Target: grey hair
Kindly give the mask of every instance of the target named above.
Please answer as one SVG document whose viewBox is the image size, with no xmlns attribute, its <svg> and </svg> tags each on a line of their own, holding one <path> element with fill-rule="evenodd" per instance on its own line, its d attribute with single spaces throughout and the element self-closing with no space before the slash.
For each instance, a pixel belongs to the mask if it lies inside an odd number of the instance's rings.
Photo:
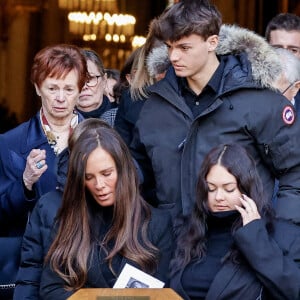
<svg viewBox="0 0 300 300">
<path fill-rule="evenodd" d="M 161 46 L 157 47 L 155 47 L 151 50 L 146 59 L 146 64 L 148 72 L 151 77 L 153 77 L 166 71 L 170 64 L 169 58 L 168 55 L 168 50 L 166 45 L 162 44 Z"/>
<path fill-rule="evenodd" d="M 234 25 L 228 25 L 224 24 L 221 28 L 219 36 L 219 43 L 216 51 L 217 55 L 224 55 L 230 53 L 237 54 L 246 51 L 248 59 L 251 63 L 253 79 L 258 82 L 264 87 L 272 89 L 275 89 L 273 85 L 275 80 L 277 80 L 282 71 L 278 55 L 276 55 L 273 47 L 262 37 L 251 30 Z"/>
<path fill-rule="evenodd" d="M 275 50 L 279 57 L 282 67 L 282 74 L 290 84 L 297 82 L 295 81 L 300 81 L 300 59 L 298 58 L 288 50 L 283 48 L 276 48 Z"/>
</svg>

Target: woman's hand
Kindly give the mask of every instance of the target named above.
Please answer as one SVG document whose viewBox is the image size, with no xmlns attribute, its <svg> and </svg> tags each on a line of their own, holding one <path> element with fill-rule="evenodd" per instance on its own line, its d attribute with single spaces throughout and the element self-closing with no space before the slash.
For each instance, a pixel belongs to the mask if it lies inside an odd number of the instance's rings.
<svg viewBox="0 0 300 300">
<path fill-rule="evenodd" d="M 240 199 L 242 206 L 239 206 L 235 205 L 236 208 L 240 213 L 242 217 L 243 222 L 243 226 L 244 226 L 254 220 L 262 218 L 261 217 L 259 213 L 258 213 L 256 204 L 255 203 L 252 199 L 247 196 L 243 194 L 241 198 L 240 196 Z"/>
<path fill-rule="evenodd" d="M 32 149 L 27 158 L 26 166 L 23 175 L 23 180 L 26 187 L 30 192 L 32 189 L 33 184 L 38 181 L 40 177 L 47 169 L 46 160 L 45 162 L 46 157 L 46 153 L 45 150 L 36 149 Z"/>
</svg>

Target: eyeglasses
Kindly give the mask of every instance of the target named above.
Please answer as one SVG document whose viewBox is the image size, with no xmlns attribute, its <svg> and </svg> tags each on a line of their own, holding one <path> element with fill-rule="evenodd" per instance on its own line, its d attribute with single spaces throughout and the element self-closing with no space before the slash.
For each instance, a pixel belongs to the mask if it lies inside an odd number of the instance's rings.
<svg viewBox="0 0 300 300">
<path fill-rule="evenodd" d="M 279 49 L 277 48 L 285 49 L 291 52 L 292 54 L 297 55 L 299 56 L 300 54 L 300 47 L 294 46 L 286 46 L 286 47 L 282 45 L 273 45 L 274 48 Z"/>
<path fill-rule="evenodd" d="M 290 83 L 288 87 L 283 91 L 280 93 L 283 95 L 294 85 L 294 81 L 293 83 Z"/>
<path fill-rule="evenodd" d="M 98 79 L 102 77 L 104 75 L 96 75 L 94 76 L 90 76 L 89 80 L 86 82 L 86 86 L 91 87 L 95 87 L 98 83 Z"/>
</svg>

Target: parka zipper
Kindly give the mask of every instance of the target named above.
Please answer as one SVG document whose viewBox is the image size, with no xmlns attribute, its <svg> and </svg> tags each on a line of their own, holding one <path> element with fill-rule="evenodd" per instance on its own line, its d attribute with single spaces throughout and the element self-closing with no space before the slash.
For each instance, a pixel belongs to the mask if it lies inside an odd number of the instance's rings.
<svg viewBox="0 0 300 300">
<path fill-rule="evenodd" d="M 0 284 L 0 290 L 3 289 L 11 289 L 15 288 L 15 284 L 13 283 L 9 284 Z"/>
</svg>

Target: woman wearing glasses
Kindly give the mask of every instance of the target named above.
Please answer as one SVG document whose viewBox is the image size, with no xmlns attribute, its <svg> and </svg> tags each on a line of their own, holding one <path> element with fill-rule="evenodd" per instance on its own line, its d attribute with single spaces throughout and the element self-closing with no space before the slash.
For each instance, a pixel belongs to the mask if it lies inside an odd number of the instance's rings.
<svg viewBox="0 0 300 300">
<path fill-rule="evenodd" d="M 73 110 L 81 90 L 88 78 L 88 73 L 85 59 L 78 47 L 63 44 L 46 47 L 36 54 L 31 71 L 31 80 L 34 85 L 37 94 L 41 100 L 41 108 L 36 115 L 26 122 L 0 136 L 0 259 L 0 299 L 7 299 L 12 293 L 19 261 L 20 244 L 29 213 L 38 198 L 50 191 L 55 189 L 57 185 L 56 176 L 57 161 L 60 154 L 67 146 L 70 133 L 83 118 Z"/>
<path fill-rule="evenodd" d="M 113 120 L 109 120 L 102 117 L 103 114 L 109 110 L 117 107 L 118 104 L 110 102 L 108 97 L 104 93 L 107 79 L 104 68 L 103 63 L 97 53 L 92 50 L 87 50 L 83 49 L 82 52 L 87 62 L 87 66 L 90 77 L 89 81 L 87 81 L 83 88 L 81 92 L 76 106 L 78 111 L 82 114 L 84 118 L 98 118 L 103 119 L 111 125 L 113 125 Z"/>
</svg>

